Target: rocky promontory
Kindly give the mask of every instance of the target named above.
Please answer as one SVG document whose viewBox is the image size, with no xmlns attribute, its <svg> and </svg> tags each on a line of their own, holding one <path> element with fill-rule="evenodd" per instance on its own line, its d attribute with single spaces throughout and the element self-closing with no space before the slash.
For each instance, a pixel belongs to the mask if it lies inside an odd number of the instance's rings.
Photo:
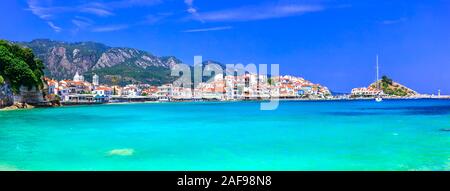
<svg viewBox="0 0 450 191">
<path fill-rule="evenodd" d="M 377 88 L 379 86 L 381 90 L 382 90 L 384 94 L 392 96 L 409 97 L 418 95 L 418 93 L 410 88 L 407 87 L 397 82 L 394 82 L 393 80 L 386 76 L 383 76 L 382 79 L 377 82 L 372 83 L 369 87 L 373 88 Z"/>
</svg>

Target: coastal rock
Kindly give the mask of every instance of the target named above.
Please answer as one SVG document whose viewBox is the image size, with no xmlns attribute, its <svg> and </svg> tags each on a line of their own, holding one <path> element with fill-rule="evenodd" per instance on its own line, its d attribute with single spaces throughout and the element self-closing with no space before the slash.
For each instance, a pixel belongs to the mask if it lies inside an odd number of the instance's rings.
<svg viewBox="0 0 450 191">
<path fill-rule="evenodd" d="M 12 106 L 9 106 L 2 109 L 4 110 L 10 110 L 25 109 L 30 109 L 35 108 L 34 106 L 26 103 L 17 103 L 13 104 Z"/>
<path fill-rule="evenodd" d="M 16 94 L 13 93 L 7 84 L 3 84 L 5 85 L 0 86 L 0 107 L 4 110 L 28 109 L 38 107 L 56 107 L 62 105 L 57 101 L 52 101 L 48 102 L 44 99 L 42 90 L 35 87 L 31 88 L 32 89 L 22 86 L 20 89 L 20 93 Z"/>
<path fill-rule="evenodd" d="M 35 87 L 31 88 L 31 89 L 24 86 L 21 86 L 19 94 L 14 95 L 14 103 L 21 103 L 38 104 L 44 102 L 44 99 L 43 92 L 39 89 Z"/>
</svg>

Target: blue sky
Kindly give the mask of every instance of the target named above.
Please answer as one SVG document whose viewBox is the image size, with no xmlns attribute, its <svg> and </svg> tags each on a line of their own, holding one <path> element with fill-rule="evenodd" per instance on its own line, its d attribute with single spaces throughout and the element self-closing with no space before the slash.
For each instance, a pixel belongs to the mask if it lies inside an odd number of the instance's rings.
<svg viewBox="0 0 450 191">
<path fill-rule="evenodd" d="M 211 59 L 226 63 L 280 64 L 281 73 L 302 76 L 315 82 L 323 84 L 337 92 L 348 92 L 354 87 L 366 86 L 375 80 L 375 55 L 380 54 L 381 73 L 422 93 L 436 93 L 439 88 L 443 93 L 450 94 L 450 1 L 444 0 L 425 1 L 413 0 L 397 0 L 393 1 L 373 0 L 292 0 L 264 1 L 247 0 L 241 1 L 217 0 L 78 0 L 69 1 L 55 0 L 20 0 L 2 2 L 0 22 L 0 38 L 17 41 L 27 41 L 37 38 L 47 38 L 72 42 L 81 41 L 96 41 L 112 46 L 131 47 L 145 50 L 159 56 L 168 55 L 176 56 L 186 63 L 193 63 L 193 55 L 201 55 L 206 59 Z"/>
</svg>

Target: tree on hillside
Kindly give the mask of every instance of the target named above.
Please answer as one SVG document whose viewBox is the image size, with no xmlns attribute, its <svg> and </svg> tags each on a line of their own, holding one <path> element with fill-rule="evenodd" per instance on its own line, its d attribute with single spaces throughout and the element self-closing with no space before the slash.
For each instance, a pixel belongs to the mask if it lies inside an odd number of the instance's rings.
<svg viewBox="0 0 450 191">
<path fill-rule="evenodd" d="M 269 85 L 274 85 L 274 83 L 272 79 L 273 78 L 268 78 L 267 82 L 268 82 Z"/>
<path fill-rule="evenodd" d="M 19 93 L 21 85 L 30 88 L 35 87 L 42 88 L 43 84 L 41 77 L 42 78 L 44 74 L 43 72 L 44 66 L 41 60 L 36 59 L 31 49 L 21 47 L 3 40 L 0 40 L 0 75 L 2 76 L 3 80 L 10 84 L 12 89 L 14 93 Z"/>
<path fill-rule="evenodd" d="M 382 82 L 383 84 L 392 85 L 393 84 L 393 80 L 388 77 L 385 75 L 383 76 L 382 77 Z"/>
</svg>

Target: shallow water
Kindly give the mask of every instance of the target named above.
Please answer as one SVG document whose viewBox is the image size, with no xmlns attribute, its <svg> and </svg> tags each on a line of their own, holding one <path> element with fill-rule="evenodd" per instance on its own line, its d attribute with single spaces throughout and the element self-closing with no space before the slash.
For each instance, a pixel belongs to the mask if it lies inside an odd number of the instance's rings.
<svg viewBox="0 0 450 191">
<path fill-rule="evenodd" d="M 258 102 L 246 102 L 130 104 L 83 106 L 0 112 L 0 170 L 7 170 L 450 170 L 450 132 L 445 130 L 450 128 L 450 100 L 388 100 L 381 103 L 370 101 L 319 101 L 315 102 L 287 101 L 281 102 L 279 108 L 273 111 L 260 111 Z"/>
</svg>

